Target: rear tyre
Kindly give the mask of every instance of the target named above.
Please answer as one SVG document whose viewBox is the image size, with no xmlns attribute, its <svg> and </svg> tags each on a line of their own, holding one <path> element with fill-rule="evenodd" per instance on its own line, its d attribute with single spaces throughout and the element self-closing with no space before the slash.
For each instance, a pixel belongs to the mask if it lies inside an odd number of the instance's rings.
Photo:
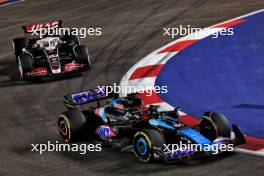
<svg viewBox="0 0 264 176">
<path fill-rule="evenodd" d="M 32 71 L 33 69 L 32 57 L 31 56 L 27 54 L 22 54 L 24 55 L 19 55 L 17 58 L 18 65 L 18 69 L 20 74 L 20 78 L 22 79 L 24 78 L 24 74 L 27 72 Z"/>
<path fill-rule="evenodd" d="M 88 50 L 85 46 L 81 45 L 79 45 L 74 48 L 75 52 L 75 56 L 78 63 L 85 64 L 90 68 L 91 66 L 90 60 L 88 52 Z"/>
<path fill-rule="evenodd" d="M 226 117 L 223 115 L 219 113 L 212 112 L 208 112 L 206 113 L 205 113 L 203 118 L 201 120 L 199 125 L 201 134 L 202 134 L 206 137 L 212 141 L 216 139 L 218 137 L 225 137 L 230 138 L 231 134 L 231 129 L 229 125 L 229 123 Z"/>
<path fill-rule="evenodd" d="M 65 112 L 59 115 L 58 124 L 58 129 L 61 136 L 65 142 L 79 141 L 85 138 L 87 133 L 87 122 L 86 118 L 83 114 L 83 113 L 78 110 L 71 110 L 67 112 Z"/>
<path fill-rule="evenodd" d="M 26 38 L 15 38 L 17 39 L 13 39 L 13 46 L 16 57 L 17 56 L 22 54 L 22 49 L 27 47 L 29 42 L 30 41 Z"/>
<path fill-rule="evenodd" d="M 141 130 L 139 131 L 134 135 L 133 144 L 136 157 L 138 158 L 140 162 L 144 162 L 145 163 L 149 162 L 153 160 L 154 153 L 153 148 L 154 146 L 158 147 L 162 147 L 162 146 L 165 142 L 163 136 L 158 130 L 152 129 L 144 129 L 146 130 Z"/>
</svg>

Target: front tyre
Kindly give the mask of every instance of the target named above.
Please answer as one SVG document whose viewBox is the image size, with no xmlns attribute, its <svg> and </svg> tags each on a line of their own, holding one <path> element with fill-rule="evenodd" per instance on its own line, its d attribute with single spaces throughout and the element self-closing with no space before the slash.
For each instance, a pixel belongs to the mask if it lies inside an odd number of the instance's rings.
<svg viewBox="0 0 264 176">
<path fill-rule="evenodd" d="M 89 69 L 91 66 L 90 58 L 89 57 L 88 50 L 85 46 L 81 45 L 79 45 L 74 48 L 75 53 L 75 57 L 78 63 L 85 64 L 86 64 Z"/>
<path fill-rule="evenodd" d="M 26 38 L 15 38 L 17 39 L 13 39 L 13 47 L 15 55 L 17 56 L 21 54 L 22 54 L 22 49 L 27 47 L 29 42 L 30 41 Z"/>
<path fill-rule="evenodd" d="M 165 142 L 163 135 L 158 130 L 154 129 L 145 129 L 139 131 L 134 135 L 133 144 L 136 157 L 142 162 L 145 163 L 149 162 L 153 160 L 154 152 L 154 147 L 161 148 Z"/>
<path fill-rule="evenodd" d="M 199 125 L 201 134 L 202 134 L 206 137 L 212 141 L 216 139 L 217 137 L 221 137 L 230 138 L 231 134 L 231 129 L 229 125 L 229 123 L 226 117 L 223 115 L 219 113 L 213 112 L 208 112 L 204 114 L 204 116 L 201 120 Z"/>
<path fill-rule="evenodd" d="M 133 142 L 135 153 L 136 156 L 140 161 L 145 163 L 151 161 L 151 160 L 153 157 L 152 145 L 150 137 L 148 136 L 146 132 L 142 131 L 140 131 L 135 134 Z"/>
<path fill-rule="evenodd" d="M 32 57 L 31 56 L 27 54 L 22 54 L 24 55 L 19 55 L 17 58 L 18 69 L 20 74 L 20 78 L 22 79 L 24 78 L 24 74 L 27 72 L 32 71 L 33 69 Z"/>
</svg>

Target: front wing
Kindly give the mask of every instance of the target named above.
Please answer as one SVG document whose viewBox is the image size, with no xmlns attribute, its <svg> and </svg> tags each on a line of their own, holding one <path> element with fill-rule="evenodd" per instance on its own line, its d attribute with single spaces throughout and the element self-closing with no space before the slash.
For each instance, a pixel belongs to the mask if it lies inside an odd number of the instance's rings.
<svg viewBox="0 0 264 176">
<path fill-rule="evenodd" d="M 222 153 L 222 151 L 220 150 L 216 150 L 214 147 L 218 146 L 222 144 L 229 145 L 230 143 L 233 147 L 241 145 L 246 143 L 245 137 L 244 136 L 236 125 L 232 125 L 233 130 L 232 134 L 230 138 L 222 138 L 220 137 L 211 142 L 211 149 L 195 151 L 187 149 L 182 150 L 182 149 L 177 150 L 173 151 L 165 151 L 162 149 L 158 147 L 153 146 L 154 156 L 155 158 L 162 159 L 167 163 L 171 163 L 172 162 L 186 160 L 198 157 L 214 155 Z M 200 138 L 199 141 L 205 144 L 206 143 L 205 139 Z"/>
<path fill-rule="evenodd" d="M 85 64 L 73 63 L 68 63 L 64 65 L 63 68 L 60 73 L 56 73 L 56 74 L 51 72 L 48 68 L 44 67 L 39 67 L 34 69 L 34 70 L 24 73 L 24 75 L 23 75 L 25 79 L 35 78 L 44 77 L 54 77 L 64 75 L 64 74 L 77 73 L 83 72 L 88 70 L 89 66 Z"/>
</svg>

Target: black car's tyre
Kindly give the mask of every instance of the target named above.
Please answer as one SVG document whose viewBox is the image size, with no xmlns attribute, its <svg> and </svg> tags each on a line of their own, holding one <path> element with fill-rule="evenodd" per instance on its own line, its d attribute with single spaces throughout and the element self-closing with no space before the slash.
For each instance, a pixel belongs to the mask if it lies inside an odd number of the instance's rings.
<svg viewBox="0 0 264 176">
<path fill-rule="evenodd" d="M 83 114 L 83 113 L 78 110 L 74 109 L 63 113 L 59 115 L 58 124 L 58 126 L 59 132 L 64 141 L 67 142 L 76 141 L 84 139 L 85 136 L 86 138 L 87 126 L 87 122 L 86 118 Z"/>
<path fill-rule="evenodd" d="M 136 157 L 140 160 L 139 161 L 146 163 L 151 161 L 153 158 L 154 153 L 153 152 L 153 148 L 154 146 L 162 148 L 162 146 L 165 142 L 163 135 L 157 130 L 155 129 L 146 129 L 138 131 L 134 136 L 133 143 Z"/>
<path fill-rule="evenodd" d="M 18 70 L 19 70 L 21 79 L 25 78 L 24 77 L 24 74 L 27 72 L 32 71 L 34 69 L 33 66 L 32 60 L 33 60 L 32 56 L 28 54 L 21 54 L 23 55 L 19 55 L 17 58 Z"/>
<path fill-rule="evenodd" d="M 201 120 L 199 125 L 201 134 L 202 134 L 206 137 L 212 141 L 216 139 L 218 137 L 225 137 L 229 138 L 231 134 L 231 129 L 229 125 L 229 123 L 226 117 L 223 115 L 219 113 L 212 112 L 208 112 L 206 113 L 205 113 L 203 118 Z"/>
<path fill-rule="evenodd" d="M 17 56 L 22 54 L 22 49 L 27 47 L 29 43 L 29 40 L 26 38 L 15 38 L 17 39 L 13 39 L 13 46 L 16 57 Z"/>
<path fill-rule="evenodd" d="M 88 50 L 85 46 L 81 45 L 79 45 L 74 48 L 75 54 L 76 59 L 78 63 L 85 64 L 89 67 L 91 67 L 90 59 L 89 57 Z"/>
</svg>

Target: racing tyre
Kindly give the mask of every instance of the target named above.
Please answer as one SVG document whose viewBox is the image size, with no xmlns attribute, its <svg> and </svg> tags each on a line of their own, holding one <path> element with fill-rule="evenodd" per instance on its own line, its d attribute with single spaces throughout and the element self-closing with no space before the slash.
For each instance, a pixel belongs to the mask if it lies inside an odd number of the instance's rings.
<svg viewBox="0 0 264 176">
<path fill-rule="evenodd" d="M 17 57 L 18 67 L 18 71 L 19 69 L 21 79 L 25 78 L 24 77 L 24 73 L 34 70 L 33 69 L 32 57 L 31 56 L 27 54 L 22 54 L 24 55 L 20 55 Z"/>
<path fill-rule="evenodd" d="M 141 130 L 137 132 L 134 136 L 133 143 L 135 154 L 139 161 L 146 163 L 152 161 L 153 159 L 154 153 L 153 149 L 154 145 L 156 147 L 162 148 L 162 146 L 165 142 L 164 143 L 164 138 L 163 136 L 158 130 L 154 129 L 144 129 L 146 130 Z"/>
<path fill-rule="evenodd" d="M 78 110 L 74 109 L 63 113 L 59 115 L 58 124 L 58 129 L 61 136 L 65 142 L 67 142 L 78 141 L 84 139 L 86 136 L 87 126 L 87 122 L 86 118 L 83 114 L 83 113 Z"/>
<path fill-rule="evenodd" d="M 205 113 L 203 118 L 201 120 L 199 125 L 201 134 L 202 134 L 206 137 L 212 141 L 216 139 L 218 137 L 225 137 L 230 138 L 231 133 L 231 129 L 229 125 L 229 123 L 226 117 L 223 115 L 219 113 L 212 112 L 208 112 L 206 113 Z"/>
<path fill-rule="evenodd" d="M 22 54 L 22 49 L 27 47 L 29 42 L 30 41 L 26 38 L 15 38 L 17 39 L 13 39 L 13 46 L 16 57 L 17 56 L 21 54 Z"/>
<path fill-rule="evenodd" d="M 90 60 L 88 52 L 88 50 L 85 46 L 81 45 L 79 45 L 74 48 L 75 50 L 75 56 L 77 60 L 78 63 L 85 64 L 90 68 L 91 66 Z"/>
</svg>

